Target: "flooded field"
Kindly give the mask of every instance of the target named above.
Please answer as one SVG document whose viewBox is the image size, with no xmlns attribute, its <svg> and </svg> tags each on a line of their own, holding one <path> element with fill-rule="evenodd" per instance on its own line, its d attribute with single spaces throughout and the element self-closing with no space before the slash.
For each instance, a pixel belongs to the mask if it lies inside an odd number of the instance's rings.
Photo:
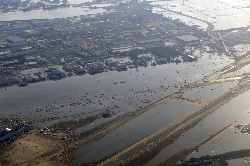
<svg viewBox="0 0 250 166">
<path fill-rule="evenodd" d="M 204 146 L 200 148 L 198 152 L 196 152 L 192 153 L 189 157 L 200 157 L 206 155 L 212 155 L 223 154 L 223 153 L 237 150 L 248 149 L 250 148 L 250 146 L 248 143 L 250 140 L 250 136 L 240 133 L 236 133 L 231 130 L 233 130 L 233 126 L 226 131 L 215 138 L 213 139 Z"/>
<path fill-rule="evenodd" d="M 214 112 L 208 116 L 202 121 L 194 127 L 187 131 L 172 144 L 164 149 L 151 160 L 147 165 L 152 165 L 152 164 L 160 162 L 176 153 L 182 149 L 187 148 L 193 147 L 193 146 L 197 145 L 206 139 L 211 135 L 215 133 L 224 127 L 230 124 L 245 123 L 249 118 L 250 106 L 249 102 L 244 100 L 250 96 L 250 91 L 247 91 L 233 99 L 228 103 L 224 105 Z M 224 133 L 219 136 L 215 138 L 216 143 L 212 143 L 215 141 L 210 141 L 208 146 L 203 146 L 197 154 L 201 154 L 199 156 L 209 153 L 210 155 L 214 151 L 218 153 L 218 149 L 222 152 L 229 150 L 237 150 L 247 147 L 246 142 L 249 142 L 250 136 L 239 133 L 235 133 L 231 131 L 233 130 L 228 129 L 225 133 L 230 135 L 225 136 L 225 143 L 221 144 L 218 142 L 223 142 L 221 138 L 217 143 L 218 138 L 222 137 Z M 202 149 L 205 151 L 202 154 Z M 205 152 L 206 148 L 209 150 Z M 230 146 L 227 145 L 230 143 Z"/>
<path fill-rule="evenodd" d="M 179 19 L 184 22 L 188 25 L 198 25 L 202 29 L 206 29 L 207 25 L 205 22 L 192 18 L 178 14 L 168 11 L 168 9 L 176 12 L 180 12 L 186 15 L 201 19 L 215 24 L 217 29 L 226 29 L 244 27 L 248 25 L 250 21 L 250 17 L 245 17 L 250 13 L 249 5 L 250 7 L 250 2 L 242 0 L 233 1 L 219 0 L 220 1 L 214 0 L 206 1 L 198 0 L 194 0 L 184 1 L 180 0 L 170 1 L 153 1 L 149 0 L 154 7 L 153 12 L 157 13 L 161 13 L 165 16 L 174 19 Z M 20 11 L 4 13 L 1 13 L 0 18 L 3 21 L 20 20 L 41 19 L 45 19 L 60 18 L 77 16 L 84 15 L 91 15 L 104 12 L 107 10 L 100 8 L 96 9 L 88 8 L 89 9 L 78 7 L 70 7 L 68 8 L 63 8 L 51 10 L 43 10 L 43 15 L 40 14 L 42 9 L 24 12 Z M 89 1 L 73 0 L 69 0 L 68 3 L 71 4 L 80 4 Z M 96 4 L 96 7 L 104 7 L 109 5 L 100 4 Z M 36 2 L 36 0 L 33 1 Z"/>
<path fill-rule="evenodd" d="M 238 85 L 235 83 L 220 83 L 222 84 L 218 84 L 206 86 L 195 88 L 187 92 L 182 96 L 185 98 L 187 98 L 193 100 L 197 100 L 201 102 L 203 102 L 211 100 L 215 98 L 224 93 L 236 85 Z"/>
<path fill-rule="evenodd" d="M 101 159 L 108 155 L 109 155 L 128 146 L 150 134 L 173 122 L 179 118 L 180 118 L 191 111 L 197 108 L 197 106 L 184 103 L 180 102 L 171 102 L 164 104 L 153 109 L 133 119 L 126 124 L 115 130 L 100 140 L 82 149 L 78 150 L 75 157 L 77 165 L 90 162 L 96 161 Z"/>
<path fill-rule="evenodd" d="M 180 0 L 174 1 L 158 1 L 152 2 L 152 5 L 158 5 L 161 7 L 155 7 L 155 11 L 162 13 L 166 16 L 168 16 L 168 11 L 163 9 L 169 9 L 175 11 L 180 12 L 187 15 L 201 19 L 212 23 L 212 22 L 216 23 L 216 29 L 226 29 L 244 27 L 249 25 L 250 19 L 249 17 L 246 17 L 250 11 L 249 9 L 250 3 L 249 1 L 239 0 L 236 1 L 220 0 L 219 1 L 215 0 L 206 1 L 200 0 L 194 0 L 184 1 Z M 170 14 L 169 16 L 175 19 L 179 19 L 184 22 L 190 24 L 190 22 L 199 26 L 204 27 L 204 24 L 198 21 L 181 16 L 177 14 Z"/>
</svg>

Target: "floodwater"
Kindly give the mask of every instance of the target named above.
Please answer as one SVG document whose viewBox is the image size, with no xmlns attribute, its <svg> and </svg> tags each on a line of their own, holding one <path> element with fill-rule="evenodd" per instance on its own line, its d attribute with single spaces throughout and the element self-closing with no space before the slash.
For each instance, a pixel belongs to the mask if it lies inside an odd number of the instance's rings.
<svg viewBox="0 0 250 166">
<path fill-rule="evenodd" d="M 211 155 L 224 154 L 222 153 L 238 150 L 245 149 L 249 149 L 250 147 L 249 143 L 250 139 L 250 136 L 240 133 L 236 133 L 232 131 L 233 129 L 233 127 L 232 127 L 228 129 L 228 130 L 221 134 L 217 137 L 213 139 L 204 146 L 197 152 L 192 153 L 189 157 L 199 157 L 207 155 Z"/>
<path fill-rule="evenodd" d="M 211 135 L 217 132 L 222 129 L 228 125 L 237 123 L 241 124 L 241 123 L 245 118 L 245 122 L 249 120 L 250 104 L 246 99 L 248 99 L 250 95 L 250 91 L 246 91 L 218 109 L 214 112 L 206 117 L 203 121 L 199 122 L 196 126 L 191 129 L 187 131 L 172 144 L 164 149 L 151 160 L 147 165 L 153 165 L 154 163 L 158 163 L 171 156 L 176 153 L 182 149 L 192 147 L 201 143 Z M 225 138 L 230 140 L 231 139 L 235 141 L 231 144 L 217 144 L 217 146 L 212 146 L 215 148 L 219 147 L 220 149 L 224 149 L 232 147 L 233 148 L 229 150 L 236 150 L 240 147 L 244 147 L 245 142 L 246 144 L 246 139 L 249 141 L 250 137 L 245 137 L 245 135 L 235 135 L 234 137 L 230 138 L 232 134 L 236 134 L 231 132 L 231 135 Z M 221 134 L 216 140 L 222 136 Z M 209 154 L 211 153 L 212 149 L 211 149 Z"/>
<path fill-rule="evenodd" d="M 193 100 L 197 100 L 201 102 L 203 102 L 211 100 L 226 92 L 231 88 L 232 88 L 237 85 L 234 81 L 234 83 L 229 83 L 225 82 L 227 83 L 214 84 L 214 85 L 205 86 L 201 87 L 193 88 L 185 93 L 183 96 L 185 98 L 187 98 Z"/>
<path fill-rule="evenodd" d="M 186 82 L 188 83 L 200 80 L 223 67 L 233 62 L 233 60 L 223 56 L 209 56 L 207 53 L 196 62 L 190 63 L 171 64 L 159 65 L 155 67 L 150 66 L 148 67 L 140 67 L 137 69 L 128 69 L 128 71 L 120 72 L 115 71 L 113 72 L 105 72 L 100 74 L 77 76 L 56 81 L 48 81 L 31 84 L 25 87 L 21 87 L 13 86 L 0 89 L 0 106 L 1 104 L 0 112 L 7 112 L 14 113 L 17 109 L 26 108 L 31 109 L 35 107 L 58 102 L 62 103 L 70 100 L 85 99 L 97 100 L 106 97 L 109 99 L 113 97 L 118 98 L 123 98 L 128 100 L 127 104 L 129 104 L 129 100 L 136 100 L 136 93 L 141 101 L 142 97 L 138 93 L 142 94 L 142 92 L 150 92 L 155 90 L 159 92 L 169 89 L 169 86 L 173 86 L 180 85 Z M 151 100 L 151 95 L 147 94 L 146 99 Z M 164 97 L 164 93 L 163 95 L 159 93 L 158 97 Z M 157 97 L 152 95 L 152 100 Z M 99 95 L 103 93 L 103 97 Z M 134 102 L 130 104 L 135 104 Z"/>
<path fill-rule="evenodd" d="M 86 131 L 105 122 L 109 121 L 116 118 L 117 116 L 122 115 L 126 113 L 134 111 L 139 108 L 142 107 L 144 107 L 150 104 L 155 102 L 164 96 L 168 96 L 175 92 L 179 90 L 178 88 L 173 88 L 169 89 L 165 89 L 167 90 L 159 89 L 154 90 L 154 93 L 148 92 L 139 93 L 132 95 L 127 95 L 124 97 L 120 97 L 115 100 L 112 100 L 109 104 L 109 108 L 107 109 L 115 113 L 111 118 L 103 118 L 95 120 L 92 124 L 86 125 L 80 128 L 76 129 L 76 133 L 77 131 L 78 133 Z M 102 109 L 100 112 L 100 113 L 104 112 L 103 109 L 104 111 L 103 107 Z"/>
<path fill-rule="evenodd" d="M 193 25 L 200 26 L 197 28 L 205 30 L 208 26 L 208 24 L 202 21 L 197 20 L 192 18 L 190 18 L 186 16 L 180 15 L 173 12 L 168 11 L 164 9 L 156 7 L 153 8 L 153 13 L 162 13 L 164 17 L 169 17 L 174 20 L 177 20 L 178 19 L 185 23 L 186 25 L 191 26 L 195 26 Z"/>
<path fill-rule="evenodd" d="M 0 13 L 0 20 L 3 21 L 22 20 L 42 19 L 48 19 L 61 18 L 65 18 L 70 17 L 84 15 L 82 16 L 93 15 L 100 13 L 103 13 L 107 11 L 103 8 L 91 9 L 86 10 L 86 8 L 76 7 L 67 7 L 65 8 L 61 8 L 50 10 L 44 10 L 42 9 L 29 11 L 23 12 L 24 11 L 19 11 L 4 13 Z"/>
<path fill-rule="evenodd" d="M 232 28 L 247 27 L 250 23 L 250 18 L 248 17 L 250 10 L 250 2 L 245 0 L 239 0 L 235 1 L 231 0 L 211 0 L 207 1 L 201 0 L 194 0 L 184 1 L 184 5 L 182 0 L 162 1 L 156 1 L 148 0 L 153 6 L 154 4 L 153 12 L 162 13 L 166 17 L 170 17 L 173 19 L 179 19 L 184 22 L 188 25 L 198 25 L 201 29 L 206 29 L 207 25 L 205 22 L 181 15 L 173 12 L 169 12 L 167 9 L 178 12 L 213 23 L 215 25 L 215 29 L 221 29 L 223 30 Z M 78 7 L 70 7 L 68 8 L 62 8 L 51 10 L 42 10 L 42 9 L 24 12 L 20 11 L 4 13 L 1 13 L 0 17 L 0 21 L 24 20 L 37 19 L 44 19 L 63 18 L 82 15 L 89 15 L 106 12 L 106 10 L 101 8 L 95 9 L 89 9 Z M 69 4 L 80 4 L 89 1 L 87 0 L 68 0 Z M 105 6 L 107 5 L 101 4 L 96 4 L 96 6 Z M 154 6 L 158 4 L 160 6 Z"/>
<path fill-rule="evenodd" d="M 250 161 L 249 163 L 250 159 L 249 157 L 245 157 L 245 158 L 238 159 L 234 159 L 228 160 L 227 161 L 229 165 L 227 166 L 244 166 L 249 165 Z"/>
<path fill-rule="evenodd" d="M 92 2 L 92 0 L 67 0 L 68 4 L 80 4 L 88 2 Z M 32 0 L 30 1 L 35 3 L 41 1 L 39 0 Z"/>
<path fill-rule="evenodd" d="M 82 149 L 78 150 L 75 156 L 76 164 L 79 165 L 83 163 L 87 163 L 99 160 L 117 151 L 125 148 L 135 142 L 156 131 L 171 123 L 192 111 L 197 108 L 197 105 L 191 105 L 186 103 L 178 102 L 169 102 L 159 106 L 131 120 L 127 123 L 119 128 L 110 133 L 100 140 Z"/>
<path fill-rule="evenodd" d="M 243 55 L 249 51 L 250 51 L 250 44 L 237 44 L 239 45 L 235 45 L 233 48 L 236 52 L 237 50 L 236 56 L 240 56 Z"/>
<path fill-rule="evenodd" d="M 233 125 L 224 132 L 217 137 L 213 139 L 206 144 L 201 148 L 200 148 L 198 152 L 192 154 L 188 157 L 200 157 L 203 155 L 210 155 L 223 154 L 223 153 L 237 150 L 246 149 L 250 149 L 249 140 L 250 142 L 250 135 L 244 134 L 240 132 L 235 133 L 234 126 L 236 126 L 238 124 L 249 124 L 250 122 L 250 110 L 248 107 L 247 109 L 249 112 L 243 116 L 231 123 Z"/>
<path fill-rule="evenodd" d="M 175 11 L 204 20 L 216 24 L 215 28 L 224 30 L 226 29 L 244 27 L 248 26 L 250 22 L 250 18 L 248 16 L 250 11 L 249 6 L 250 6 L 250 2 L 245 0 L 236 0 L 238 1 L 230 0 L 211 0 L 207 1 L 201 0 L 192 0 L 184 1 L 184 5 L 182 0 L 175 0 L 171 1 L 155 1 L 150 4 L 155 5 L 159 4 L 161 6 L 159 7 L 156 6 L 154 10 L 159 11 L 159 13 L 163 13 L 163 15 L 167 16 L 169 15 L 164 13 L 170 13 L 165 9 L 169 9 Z M 181 16 L 173 13 L 169 16 L 175 19 L 179 19 L 185 23 L 192 22 L 195 24 L 199 25 L 204 28 L 203 23 L 198 22 L 190 18 Z"/>
<path fill-rule="evenodd" d="M 248 64 L 238 70 L 236 71 L 227 73 L 220 76 L 217 78 L 226 78 L 238 76 L 241 76 L 242 74 L 249 73 L 250 69 L 250 65 Z"/>
<path fill-rule="evenodd" d="M 25 120 L 31 120 L 41 127 L 47 127 L 57 122 L 64 121 L 74 118 L 85 118 L 91 116 L 97 116 L 100 118 L 92 124 L 76 129 L 77 132 L 82 132 L 113 119 L 116 117 L 146 106 L 179 90 L 177 88 L 173 88 L 186 82 L 189 83 L 200 80 L 234 61 L 225 56 L 210 55 L 205 53 L 197 62 L 189 63 L 180 63 L 177 65 L 173 63 L 162 65 L 143 67 L 139 67 L 136 69 L 129 69 L 123 72 L 111 71 L 93 75 L 88 74 L 80 76 L 75 76 L 55 81 L 49 80 L 32 84 L 25 87 L 21 87 L 13 86 L 0 89 L 0 118 L 14 118 L 18 117 Z M 100 115 L 107 110 L 115 113 L 111 118 L 103 119 Z M 23 75 L 35 73 L 38 69 L 23 71 Z"/>
</svg>

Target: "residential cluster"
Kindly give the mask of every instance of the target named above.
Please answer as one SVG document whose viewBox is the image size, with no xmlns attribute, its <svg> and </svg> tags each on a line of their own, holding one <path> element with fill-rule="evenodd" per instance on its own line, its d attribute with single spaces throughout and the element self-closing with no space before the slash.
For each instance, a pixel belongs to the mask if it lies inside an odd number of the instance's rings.
<svg viewBox="0 0 250 166">
<path fill-rule="evenodd" d="M 29 132 L 31 128 L 32 127 L 25 122 L 20 122 L 17 120 L 12 120 L 8 121 L 6 118 L 4 121 L 3 119 L 0 125 L 0 146 L 5 145 L 6 145 L 12 142 L 19 136 L 20 136 L 25 133 Z"/>
<path fill-rule="evenodd" d="M 150 5 L 138 5 L 138 2 L 132 1 L 131 2 L 120 4 L 108 12 L 100 14 L 85 16 L 80 16 L 69 18 L 62 18 L 38 20 L 0 22 L 0 86 L 16 83 L 20 86 L 24 86 L 28 83 L 49 79 L 59 78 L 76 74 L 94 74 L 112 70 L 121 71 L 140 66 L 153 66 L 168 63 L 179 63 L 182 61 L 193 61 L 197 58 L 188 55 L 183 51 L 184 46 L 200 46 L 200 40 L 205 41 L 210 39 L 204 31 L 195 26 L 189 26 L 178 20 L 174 20 L 164 17 L 160 14 L 152 13 Z M 21 71 L 26 71 L 31 69 L 44 69 L 37 72 L 25 74 Z M 130 57 L 129 61 L 123 62 L 116 59 L 116 57 Z"/>
</svg>

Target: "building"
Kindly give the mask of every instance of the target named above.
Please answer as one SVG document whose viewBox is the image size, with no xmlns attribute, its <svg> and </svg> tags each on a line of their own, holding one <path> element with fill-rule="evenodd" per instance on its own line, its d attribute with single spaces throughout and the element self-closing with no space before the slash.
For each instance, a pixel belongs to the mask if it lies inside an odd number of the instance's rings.
<svg viewBox="0 0 250 166">
<path fill-rule="evenodd" d="M 16 77 L 14 76 L 0 76 L 0 86 L 8 85 L 11 84 L 19 82 L 18 81 Z"/>
<path fill-rule="evenodd" d="M 127 69 L 127 65 L 124 63 L 119 64 L 116 68 L 117 70 L 118 71 L 126 71 Z"/>
<path fill-rule="evenodd" d="M 11 43 L 16 43 L 23 42 L 23 39 L 22 39 L 18 37 L 9 37 L 8 36 L 7 41 Z"/>
<path fill-rule="evenodd" d="M 166 64 L 168 62 L 167 58 L 156 58 L 155 60 L 158 65 L 161 64 Z"/>
<path fill-rule="evenodd" d="M 65 73 L 57 70 L 53 70 L 48 74 L 48 78 L 51 79 L 60 78 L 65 76 Z"/>
<path fill-rule="evenodd" d="M 25 81 L 29 83 L 30 82 L 35 82 L 40 81 L 40 78 L 37 76 L 27 76 L 25 79 Z"/>
<path fill-rule="evenodd" d="M 180 35 L 182 36 L 177 36 L 174 38 L 178 41 L 185 43 L 195 43 L 200 42 L 200 39 L 194 36 L 190 35 Z"/>
<path fill-rule="evenodd" d="M 29 62 L 25 64 L 28 66 L 36 66 L 37 64 L 37 62 Z"/>
<path fill-rule="evenodd" d="M 71 49 L 66 49 L 62 50 L 57 50 L 46 52 L 41 53 L 46 57 L 49 57 L 58 55 L 62 55 L 69 54 L 75 52 Z"/>
<path fill-rule="evenodd" d="M 20 51 L 12 53 L 9 52 L 4 54 L 0 56 L 1 57 L 0 60 L 2 59 L 3 60 L 7 59 L 16 58 L 18 57 L 32 54 L 37 53 L 37 50 L 36 49 L 33 49 L 29 50 Z"/>
<path fill-rule="evenodd" d="M 16 59 L 13 60 L 9 61 L 5 61 L 3 64 L 3 66 L 11 66 L 16 65 L 21 63 L 22 62 Z"/>
<path fill-rule="evenodd" d="M 85 74 L 86 72 L 87 71 L 82 68 L 78 67 L 77 67 L 73 69 L 74 73 L 78 75 Z"/>
<path fill-rule="evenodd" d="M 185 55 L 183 56 L 182 57 L 183 61 L 188 62 L 196 61 L 197 59 L 198 58 L 190 55 Z"/>
<path fill-rule="evenodd" d="M 41 64 L 40 65 L 48 63 L 45 61 L 47 60 L 42 59 L 38 59 L 37 62 L 37 64 Z"/>
<path fill-rule="evenodd" d="M 155 39 L 142 40 L 138 41 L 139 46 L 140 45 L 149 44 L 156 44 L 154 43 L 162 42 L 162 39 L 161 38 L 157 38 Z"/>
<path fill-rule="evenodd" d="M 102 117 L 105 118 L 110 118 L 113 114 L 113 113 L 109 111 L 106 111 L 102 113 Z"/>
</svg>

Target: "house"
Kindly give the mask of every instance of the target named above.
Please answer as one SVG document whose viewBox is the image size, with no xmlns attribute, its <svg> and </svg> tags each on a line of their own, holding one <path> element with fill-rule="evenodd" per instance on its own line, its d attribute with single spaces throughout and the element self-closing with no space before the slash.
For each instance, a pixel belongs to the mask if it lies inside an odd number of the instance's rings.
<svg viewBox="0 0 250 166">
<path fill-rule="evenodd" d="M 48 78 L 51 79 L 60 78 L 65 76 L 65 73 L 57 70 L 53 70 L 48 74 Z"/>
<path fill-rule="evenodd" d="M 23 129 L 22 128 L 21 132 L 25 133 L 29 131 L 31 128 L 30 126 L 26 125 L 25 125 Z"/>
<path fill-rule="evenodd" d="M 157 64 L 166 64 L 168 62 L 167 58 L 156 58 L 155 60 Z"/>
<path fill-rule="evenodd" d="M 11 132 L 1 137 L 0 138 L 0 143 L 4 142 L 5 141 L 9 141 L 7 140 L 14 139 L 18 134 L 18 132 L 16 131 L 12 132 Z"/>
<path fill-rule="evenodd" d="M 65 58 L 61 58 L 60 60 L 60 64 L 65 64 L 66 62 L 65 63 Z"/>
<path fill-rule="evenodd" d="M 23 50 L 16 52 L 12 53 L 8 52 L 10 53 L 5 53 L 1 55 L 4 56 L 0 59 L 10 59 L 18 57 L 27 55 L 36 53 L 38 51 L 35 49 L 32 49 L 28 50 Z"/>
<path fill-rule="evenodd" d="M 31 76 L 27 76 L 24 80 L 27 82 L 33 82 L 33 77 Z"/>
<path fill-rule="evenodd" d="M 18 84 L 19 87 L 22 87 L 27 85 L 28 84 L 24 81 L 20 81 Z"/>
<path fill-rule="evenodd" d="M 131 68 L 135 68 L 137 67 L 133 64 L 129 65 L 130 70 Z"/>
<path fill-rule="evenodd" d="M 27 56 L 24 57 L 25 61 L 28 62 L 32 62 L 37 61 L 38 58 L 36 57 L 27 55 Z"/>
<path fill-rule="evenodd" d="M 46 75 L 43 73 L 39 72 L 38 74 L 37 72 L 37 76 L 41 79 L 39 80 L 45 80 L 46 79 Z"/>
<path fill-rule="evenodd" d="M 17 59 L 15 59 L 10 61 L 5 61 L 3 64 L 3 66 L 9 66 L 16 65 L 21 63 L 22 62 Z"/>
<path fill-rule="evenodd" d="M 93 55 L 94 56 L 100 56 L 98 57 L 103 56 L 109 55 L 108 54 L 107 50 L 103 49 L 105 48 L 97 48 L 99 49 L 94 49 L 90 51 L 89 50 L 89 54 Z"/>
<path fill-rule="evenodd" d="M 110 67 L 114 67 L 118 65 L 120 63 L 118 61 L 114 61 L 111 59 L 109 59 L 105 61 L 105 64 Z"/>
<path fill-rule="evenodd" d="M 97 74 L 99 72 L 96 70 L 88 70 L 88 72 L 90 75 Z"/>
<path fill-rule="evenodd" d="M 126 71 L 127 69 L 127 65 L 124 63 L 122 63 L 120 64 L 115 68 L 119 71 Z"/>
<path fill-rule="evenodd" d="M 155 39 L 142 40 L 138 41 L 139 46 L 140 45 L 149 44 L 156 44 L 154 43 L 162 42 L 162 39 L 161 38 L 157 38 Z"/>
<path fill-rule="evenodd" d="M 37 61 L 38 62 L 36 63 L 41 65 L 42 64 L 46 64 L 47 63 L 46 60 L 42 59 L 38 59 Z"/>
<path fill-rule="evenodd" d="M 56 64 L 60 62 L 58 60 L 57 57 L 52 57 L 51 59 L 52 63 Z"/>
<path fill-rule="evenodd" d="M 106 111 L 102 113 L 102 117 L 106 118 L 110 118 L 113 114 L 113 113 L 109 111 Z"/>
<path fill-rule="evenodd" d="M 28 62 L 27 65 L 29 66 L 33 66 L 37 65 L 37 62 Z"/>
<path fill-rule="evenodd" d="M 40 81 L 40 78 L 39 77 L 34 75 L 35 76 L 27 76 L 25 79 L 26 82 L 35 82 Z"/>
<path fill-rule="evenodd" d="M 97 63 L 87 64 L 88 68 L 89 66 L 89 72 L 88 70 L 89 74 L 93 74 L 100 73 L 104 71 L 103 64 L 102 64 L 98 62 Z"/>
<path fill-rule="evenodd" d="M 0 137 L 5 135 L 6 133 L 7 135 L 7 130 L 5 129 L 0 129 Z"/>
<path fill-rule="evenodd" d="M 111 59 L 107 59 L 105 62 L 106 65 L 108 66 L 112 66 L 113 62 L 113 60 Z"/>
<path fill-rule="evenodd" d="M 0 86 L 9 85 L 7 84 L 17 83 L 18 81 L 16 77 L 14 76 L 0 76 Z"/>
<path fill-rule="evenodd" d="M 11 127 L 11 131 L 15 131 L 21 129 L 19 128 L 23 127 L 23 124 L 22 123 L 18 123 L 16 124 Z"/>
<path fill-rule="evenodd" d="M 74 73 L 78 75 L 85 74 L 86 72 L 83 68 L 77 67 L 73 69 Z"/>
<path fill-rule="evenodd" d="M 23 42 L 23 39 L 22 39 L 18 37 L 9 37 L 8 36 L 7 41 L 11 43 L 16 43 Z"/>
</svg>

